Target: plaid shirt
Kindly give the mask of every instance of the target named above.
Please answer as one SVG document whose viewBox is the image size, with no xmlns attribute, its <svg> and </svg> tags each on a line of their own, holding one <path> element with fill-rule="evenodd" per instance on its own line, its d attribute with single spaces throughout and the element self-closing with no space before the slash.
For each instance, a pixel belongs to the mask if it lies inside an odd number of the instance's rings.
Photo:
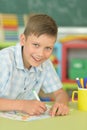
<svg viewBox="0 0 87 130">
<path fill-rule="evenodd" d="M 34 94 L 33 95 L 32 91 L 34 88 L 37 93 L 38 94 L 41 88 L 42 88 L 45 93 L 49 93 L 57 90 L 61 88 L 62 86 L 62 85 L 57 74 L 56 73 L 54 68 L 50 60 L 45 61 L 44 63 L 37 67 L 32 67 L 29 70 L 24 67 L 22 56 L 22 49 L 20 45 L 18 43 L 16 46 L 12 46 L 1 50 L 0 53 L 0 97 L 4 98 L 15 99 L 35 99 Z"/>
</svg>

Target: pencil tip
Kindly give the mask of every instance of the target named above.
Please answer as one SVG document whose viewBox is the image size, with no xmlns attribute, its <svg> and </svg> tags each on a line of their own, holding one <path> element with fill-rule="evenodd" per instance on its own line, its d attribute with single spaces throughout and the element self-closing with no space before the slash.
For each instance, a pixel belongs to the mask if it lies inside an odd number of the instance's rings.
<svg viewBox="0 0 87 130">
<path fill-rule="evenodd" d="M 78 76 L 76 79 L 77 80 L 79 80 Z"/>
</svg>

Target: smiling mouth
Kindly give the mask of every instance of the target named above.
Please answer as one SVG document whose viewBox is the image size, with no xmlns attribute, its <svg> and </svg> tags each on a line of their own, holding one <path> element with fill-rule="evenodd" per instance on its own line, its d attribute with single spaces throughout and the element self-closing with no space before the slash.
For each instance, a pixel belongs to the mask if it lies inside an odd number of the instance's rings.
<svg viewBox="0 0 87 130">
<path fill-rule="evenodd" d="M 41 62 L 42 59 L 35 57 L 32 56 L 32 59 L 33 57 L 34 61 L 39 62 Z"/>
</svg>

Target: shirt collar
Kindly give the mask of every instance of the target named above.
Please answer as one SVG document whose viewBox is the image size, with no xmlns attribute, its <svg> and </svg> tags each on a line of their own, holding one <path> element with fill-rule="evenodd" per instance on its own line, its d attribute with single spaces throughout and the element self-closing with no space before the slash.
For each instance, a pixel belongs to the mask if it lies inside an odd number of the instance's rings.
<svg viewBox="0 0 87 130">
<path fill-rule="evenodd" d="M 19 43 L 18 45 L 17 43 L 16 47 L 15 54 L 16 65 L 18 69 L 24 69 L 24 66 L 22 56 L 22 48 Z"/>
<path fill-rule="evenodd" d="M 38 72 L 43 71 L 43 67 L 44 69 L 43 64 L 39 65 L 41 66 L 35 67 L 31 67 L 30 72 Z"/>
<path fill-rule="evenodd" d="M 44 71 L 44 70 L 48 71 L 48 66 L 47 68 L 48 61 L 49 60 L 46 61 L 37 67 L 36 68 L 37 73 L 39 71 Z"/>
</svg>

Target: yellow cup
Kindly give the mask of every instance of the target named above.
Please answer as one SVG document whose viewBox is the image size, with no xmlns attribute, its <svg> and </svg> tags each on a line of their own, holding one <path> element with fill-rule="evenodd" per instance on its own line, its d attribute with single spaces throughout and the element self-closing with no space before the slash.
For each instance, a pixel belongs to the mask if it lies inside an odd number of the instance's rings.
<svg viewBox="0 0 87 130">
<path fill-rule="evenodd" d="M 78 87 L 78 91 L 73 91 L 72 96 L 72 102 L 78 102 L 78 109 L 83 111 L 87 111 L 87 89 L 79 88 Z M 75 93 L 76 94 L 78 95 L 78 99 L 76 101 L 75 97 Z"/>
</svg>

